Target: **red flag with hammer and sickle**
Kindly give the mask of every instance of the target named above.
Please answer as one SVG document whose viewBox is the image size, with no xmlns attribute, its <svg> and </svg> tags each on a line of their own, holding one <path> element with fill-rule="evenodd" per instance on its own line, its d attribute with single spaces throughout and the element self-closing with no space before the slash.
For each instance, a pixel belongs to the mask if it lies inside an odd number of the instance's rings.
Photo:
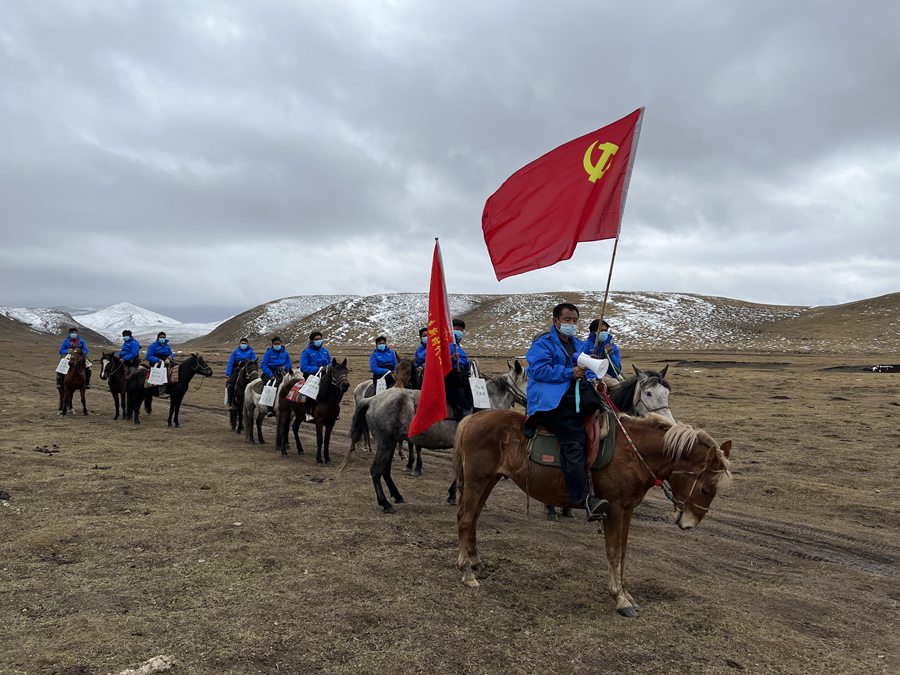
<svg viewBox="0 0 900 675">
<path fill-rule="evenodd" d="M 412 437 L 425 431 L 432 425 L 448 417 L 444 378 L 452 369 L 450 345 L 453 338 L 448 300 L 439 245 L 436 241 L 434 250 L 430 285 L 425 368 L 420 398 L 416 413 L 410 425 L 408 436 Z"/>
<path fill-rule="evenodd" d="M 643 114 L 642 107 L 622 119 L 562 145 L 530 163 L 512 175 L 486 202 L 482 219 L 483 234 L 498 280 L 521 273 L 549 266 L 571 257 L 578 242 L 617 238 Z"/>
</svg>

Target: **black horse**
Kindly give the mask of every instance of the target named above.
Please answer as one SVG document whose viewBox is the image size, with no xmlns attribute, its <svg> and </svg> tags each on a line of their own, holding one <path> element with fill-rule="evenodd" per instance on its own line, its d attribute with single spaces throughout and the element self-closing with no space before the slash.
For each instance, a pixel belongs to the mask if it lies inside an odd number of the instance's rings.
<svg viewBox="0 0 900 675">
<path fill-rule="evenodd" d="M 121 414 L 123 420 L 127 419 L 126 412 L 126 385 L 127 375 L 126 370 L 127 364 L 114 353 L 102 352 L 100 378 L 106 380 L 115 404 L 115 415 L 114 419 L 118 420 Z"/>
<path fill-rule="evenodd" d="M 247 384 L 256 379 L 259 375 L 259 363 L 258 359 L 239 361 L 235 366 L 235 372 L 232 373 L 233 383 L 232 406 L 229 411 L 231 428 L 234 432 L 239 434 L 243 432 L 244 428 L 244 417 L 243 412 L 245 391 Z"/>
<path fill-rule="evenodd" d="M 331 465 L 329 447 L 332 430 L 340 412 L 340 406 L 343 396 L 349 388 L 349 371 L 346 359 L 339 363 L 333 357 L 332 364 L 328 366 L 321 377 L 319 392 L 311 413 L 316 429 L 317 449 L 316 460 L 318 464 Z M 292 413 L 294 417 L 292 429 L 298 454 L 304 453 L 299 434 L 299 428 L 305 417 L 308 407 L 306 403 L 289 401 L 287 397 L 290 391 L 299 378 L 293 378 L 283 384 L 279 392 L 278 413 L 276 440 L 276 447 L 280 449 L 283 455 L 287 455 L 288 437 L 288 429 Z"/>
<path fill-rule="evenodd" d="M 172 428 L 173 424 L 176 428 L 180 427 L 179 418 L 179 413 L 182 402 L 188 390 L 189 385 L 194 375 L 199 374 L 205 377 L 211 377 L 213 373 L 211 369 L 200 354 L 192 353 L 189 358 L 177 365 L 178 375 L 177 382 L 164 385 L 166 392 L 169 396 L 169 410 L 167 426 Z M 143 389 L 143 401 L 145 410 L 148 415 L 152 414 L 152 398 L 159 395 L 159 386 Z M 142 369 L 142 376 L 132 378 L 141 380 L 141 386 L 143 387 L 143 381 L 146 370 Z M 140 424 L 135 411 L 135 423 Z"/>
</svg>

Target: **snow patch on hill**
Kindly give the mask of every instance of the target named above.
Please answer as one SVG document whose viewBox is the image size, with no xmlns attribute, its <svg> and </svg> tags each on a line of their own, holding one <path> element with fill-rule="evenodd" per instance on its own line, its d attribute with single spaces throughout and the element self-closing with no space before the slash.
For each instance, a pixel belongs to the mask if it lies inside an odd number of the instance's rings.
<svg viewBox="0 0 900 675">
<path fill-rule="evenodd" d="M 74 322 L 72 316 L 61 310 L 46 308 L 24 308 L 0 307 L 0 314 L 28 325 L 37 332 L 62 335 Z"/>
</svg>

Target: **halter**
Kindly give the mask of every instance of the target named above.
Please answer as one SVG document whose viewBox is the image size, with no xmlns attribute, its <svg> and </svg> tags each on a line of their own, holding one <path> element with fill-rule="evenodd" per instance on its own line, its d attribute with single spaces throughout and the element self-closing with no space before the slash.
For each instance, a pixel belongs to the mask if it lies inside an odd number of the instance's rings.
<svg viewBox="0 0 900 675">
<path fill-rule="evenodd" d="M 641 395 L 644 390 L 645 381 L 643 382 L 638 381 L 635 391 L 634 399 L 632 403 L 632 406 L 636 412 L 639 404 L 647 413 L 663 410 L 668 410 L 671 416 L 671 411 L 668 405 L 660 406 L 651 409 L 644 404 Z"/>
<path fill-rule="evenodd" d="M 686 499 L 677 499 L 668 480 L 658 478 L 652 469 L 639 451 L 627 430 L 621 422 L 619 411 L 608 395 L 605 390 L 599 390 L 601 396 L 614 411 L 617 424 L 622 431 L 631 449 L 653 479 L 655 487 L 660 487 L 666 498 L 672 503 L 674 510 L 683 513 L 685 506 L 689 505 L 705 512 L 709 511 L 709 507 L 703 507 L 690 500 L 700 476 L 709 471 L 716 473 L 720 473 L 726 470 L 714 470 L 708 469 L 712 459 L 708 460 L 706 465 L 702 471 L 673 471 L 669 474 L 680 473 L 696 476 Z"/>
<path fill-rule="evenodd" d="M 490 379 L 497 381 L 501 380 L 505 381 L 509 388 L 511 393 L 512 393 L 514 402 L 526 407 L 527 403 L 527 397 L 526 395 L 512 378 L 508 374 L 501 375 Z"/>
</svg>

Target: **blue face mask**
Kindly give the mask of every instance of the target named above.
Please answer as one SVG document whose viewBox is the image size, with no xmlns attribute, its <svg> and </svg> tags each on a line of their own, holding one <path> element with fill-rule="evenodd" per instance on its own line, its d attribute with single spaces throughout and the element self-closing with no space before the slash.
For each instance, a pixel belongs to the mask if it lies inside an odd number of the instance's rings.
<svg viewBox="0 0 900 675">
<path fill-rule="evenodd" d="M 282 345 L 273 345 L 273 348 L 276 352 L 281 351 L 282 347 Z"/>
<path fill-rule="evenodd" d="M 73 339 L 77 339 L 78 335 L 76 332 L 70 332 L 69 335 L 69 337 Z"/>
<path fill-rule="evenodd" d="M 158 338 L 157 342 L 161 345 L 163 345 L 166 343 L 167 339 L 165 338 Z"/>
<path fill-rule="evenodd" d="M 130 336 L 124 336 L 123 339 L 123 341 L 127 343 L 127 342 L 131 341 L 132 337 Z"/>
<path fill-rule="evenodd" d="M 377 350 L 381 351 L 385 351 L 386 349 L 386 344 L 378 344 L 377 346 Z"/>
<path fill-rule="evenodd" d="M 322 346 L 323 342 L 323 340 L 322 339 L 318 339 L 313 342 L 313 345 L 318 348 Z"/>
<path fill-rule="evenodd" d="M 599 343 L 603 343 L 610 339 L 610 335 L 607 331 L 603 331 L 599 333 L 598 334 L 597 339 Z"/>
<path fill-rule="evenodd" d="M 249 345 L 244 343 L 240 343 L 239 348 L 242 350 L 247 350 L 249 347 Z"/>
<path fill-rule="evenodd" d="M 457 341 L 461 341 L 464 335 L 463 331 L 458 329 L 454 329 L 453 332 L 454 337 Z"/>
<path fill-rule="evenodd" d="M 427 344 L 427 336 L 422 336 L 421 339 L 421 343 L 423 344 Z"/>
<path fill-rule="evenodd" d="M 577 328 L 576 324 L 560 324 L 559 331 L 562 334 L 569 337 L 574 337 L 577 332 Z"/>
</svg>

